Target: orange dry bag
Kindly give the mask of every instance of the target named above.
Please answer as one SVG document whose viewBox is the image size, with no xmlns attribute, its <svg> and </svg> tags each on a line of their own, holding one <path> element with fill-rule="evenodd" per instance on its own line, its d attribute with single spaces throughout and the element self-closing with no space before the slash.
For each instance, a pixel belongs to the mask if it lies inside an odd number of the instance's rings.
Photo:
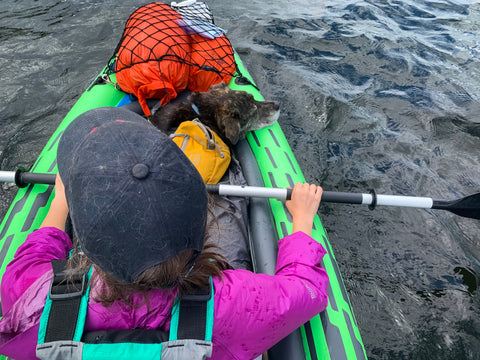
<svg viewBox="0 0 480 360">
<path fill-rule="evenodd" d="M 159 99 L 163 106 L 187 88 L 197 92 L 208 91 L 210 86 L 223 81 L 228 83 L 235 72 L 236 68 L 233 50 L 229 41 L 222 30 L 209 22 L 210 18 L 205 16 L 205 11 L 209 11 L 204 3 L 193 3 L 191 8 L 187 6 L 178 7 L 178 12 L 168 5 L 161 3 L 151 3 L 136 10 L 129 18 L 126 24 L 122 38 L 117 48 L 115 70 L 117 82 L 123 91 L 134 94 L 137 98 L 146 116 L 150 116 L 151 112 L 146 103 L 146 99 Z M 201 4 L 201 9 L 197 6 Z"/>
</svg>

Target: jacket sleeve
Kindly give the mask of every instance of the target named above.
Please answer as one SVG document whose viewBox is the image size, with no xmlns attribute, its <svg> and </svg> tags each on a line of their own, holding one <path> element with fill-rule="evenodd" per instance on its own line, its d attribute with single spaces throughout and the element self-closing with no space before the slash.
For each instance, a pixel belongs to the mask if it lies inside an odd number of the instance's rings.
<svg viewBox="0 0 480 360">
<path fill-rule="evenodd" d="M 12 261 L 7 266 L 1 282 L 1 300 L 2 310 L 4 315 L 23 293 L 39 278 L 51 268 L 51 259 L 65 259 L 72 247 L 72 243 L 69 237 L 65 232 L 53 227 L 46 227 L 37 230 L 28 235 L 26 240 L 17 250 Z"/>
<path fill-rule="evenodd" d="M 320 266 L 320 262 L 326 252 L 323 246 L 307 235 L 301 232 L 297 232 L 280 240 L 276 272 L 274 276 L 263 274 L 255 274 L 242 270 L 226 270 L 222 279 L 214 281 L 215 289 L 215 314 L 213 335 L 215 343 L 219 345 L 217 350 L 233 358 L 254 358 L 268 349 L 308 320 L 325 309 L 328 303 L 327 288 L 329 281 L 326 271 Z"/>
</svg>

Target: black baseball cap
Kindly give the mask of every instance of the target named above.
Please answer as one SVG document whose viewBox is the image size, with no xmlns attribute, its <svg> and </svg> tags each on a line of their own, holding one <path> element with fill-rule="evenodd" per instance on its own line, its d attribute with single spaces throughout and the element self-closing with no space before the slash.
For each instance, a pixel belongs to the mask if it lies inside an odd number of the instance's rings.
<svg viewBox="0 0 480 360">
<path fill-rule="evenodd" d="M 84 253 L 101 269 L 122 283 L 130 283 L 145 270 L 169 259 L 184 250 L 193 249 L 197 254 L 203 248 L 207 215 L 207 194 L 203 180 L 196 169 L 175 143 L 141 116 L 128 110 L 112 107 L 103 107 L 90 110 L 80 115 L 66 128 L 60 140 L 57 152 L 58 171 L 65 187 L 66 197 L 75 234 Z"/>
</svg>

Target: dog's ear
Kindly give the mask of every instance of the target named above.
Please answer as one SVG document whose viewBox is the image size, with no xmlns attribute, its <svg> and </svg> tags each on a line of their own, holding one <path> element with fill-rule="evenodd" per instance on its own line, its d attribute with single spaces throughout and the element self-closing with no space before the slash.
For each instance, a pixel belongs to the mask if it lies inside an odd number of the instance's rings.
<svg viewBox="0 0 480 360">
<path fill-rule="evenodd" d="M 221 105 L 215 114 L 216 125 L 232 145 L 235 145 L 239 140 L 240 135 L 241 127 L 239 120 L 239 115 L 232 106 L 231 102 L 227 102 Z"/>
<path fill-rule="evenodd" d="M 234 145 L 239 141 L 240 131 L 240 125 L 238 121 L 227 121 L 225 124 L 225 135 L 231 143 L 233 145 Z"/>
</svg>

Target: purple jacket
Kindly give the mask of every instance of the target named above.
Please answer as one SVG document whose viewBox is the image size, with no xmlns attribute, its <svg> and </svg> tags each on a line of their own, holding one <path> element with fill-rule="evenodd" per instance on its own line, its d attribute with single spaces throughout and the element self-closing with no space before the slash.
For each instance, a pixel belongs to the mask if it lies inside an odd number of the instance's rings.
<svg viewBox="0 0 480 360">
<path fill-rule="evenodd" d="M 309 319 L 326 308 L 328 277 L 324 269 L 319 264 L 325 253 L 324 247 L 301 231 L 280 240 L 276 271 L 276 275 L 255 274 L 245 270 L 223 270 L 223 278 L 213 278 L 214 296 L 213 359 L 252 359 L 265 351 Z M 1 283 L 1 294 L 3 317 L 0 321 L 0 353 L 18 359 L 34 359 L 40 319 L 52 276 L 50 260 L 56 258 L 65 258 L 72 246 L 68 235 L 58 229 L 50 227 L 40 229 L 32 233 L 18 249 L 13 260 L 7 267 Z M 89 331 L 112 329 L 140 328 L 169 330 L 172 299 L 164 290 L 153 289 L 151 294 L 148 311 L 145 304 L 132 309 L 119 301 L 107 308 L 92 300 L 89 302 L 85 329 Z M 140 305 L 143 298 L 139 297 L 133 301 Z M 99 288 L 91 288 L 93 294 Z"/>
</svg>

